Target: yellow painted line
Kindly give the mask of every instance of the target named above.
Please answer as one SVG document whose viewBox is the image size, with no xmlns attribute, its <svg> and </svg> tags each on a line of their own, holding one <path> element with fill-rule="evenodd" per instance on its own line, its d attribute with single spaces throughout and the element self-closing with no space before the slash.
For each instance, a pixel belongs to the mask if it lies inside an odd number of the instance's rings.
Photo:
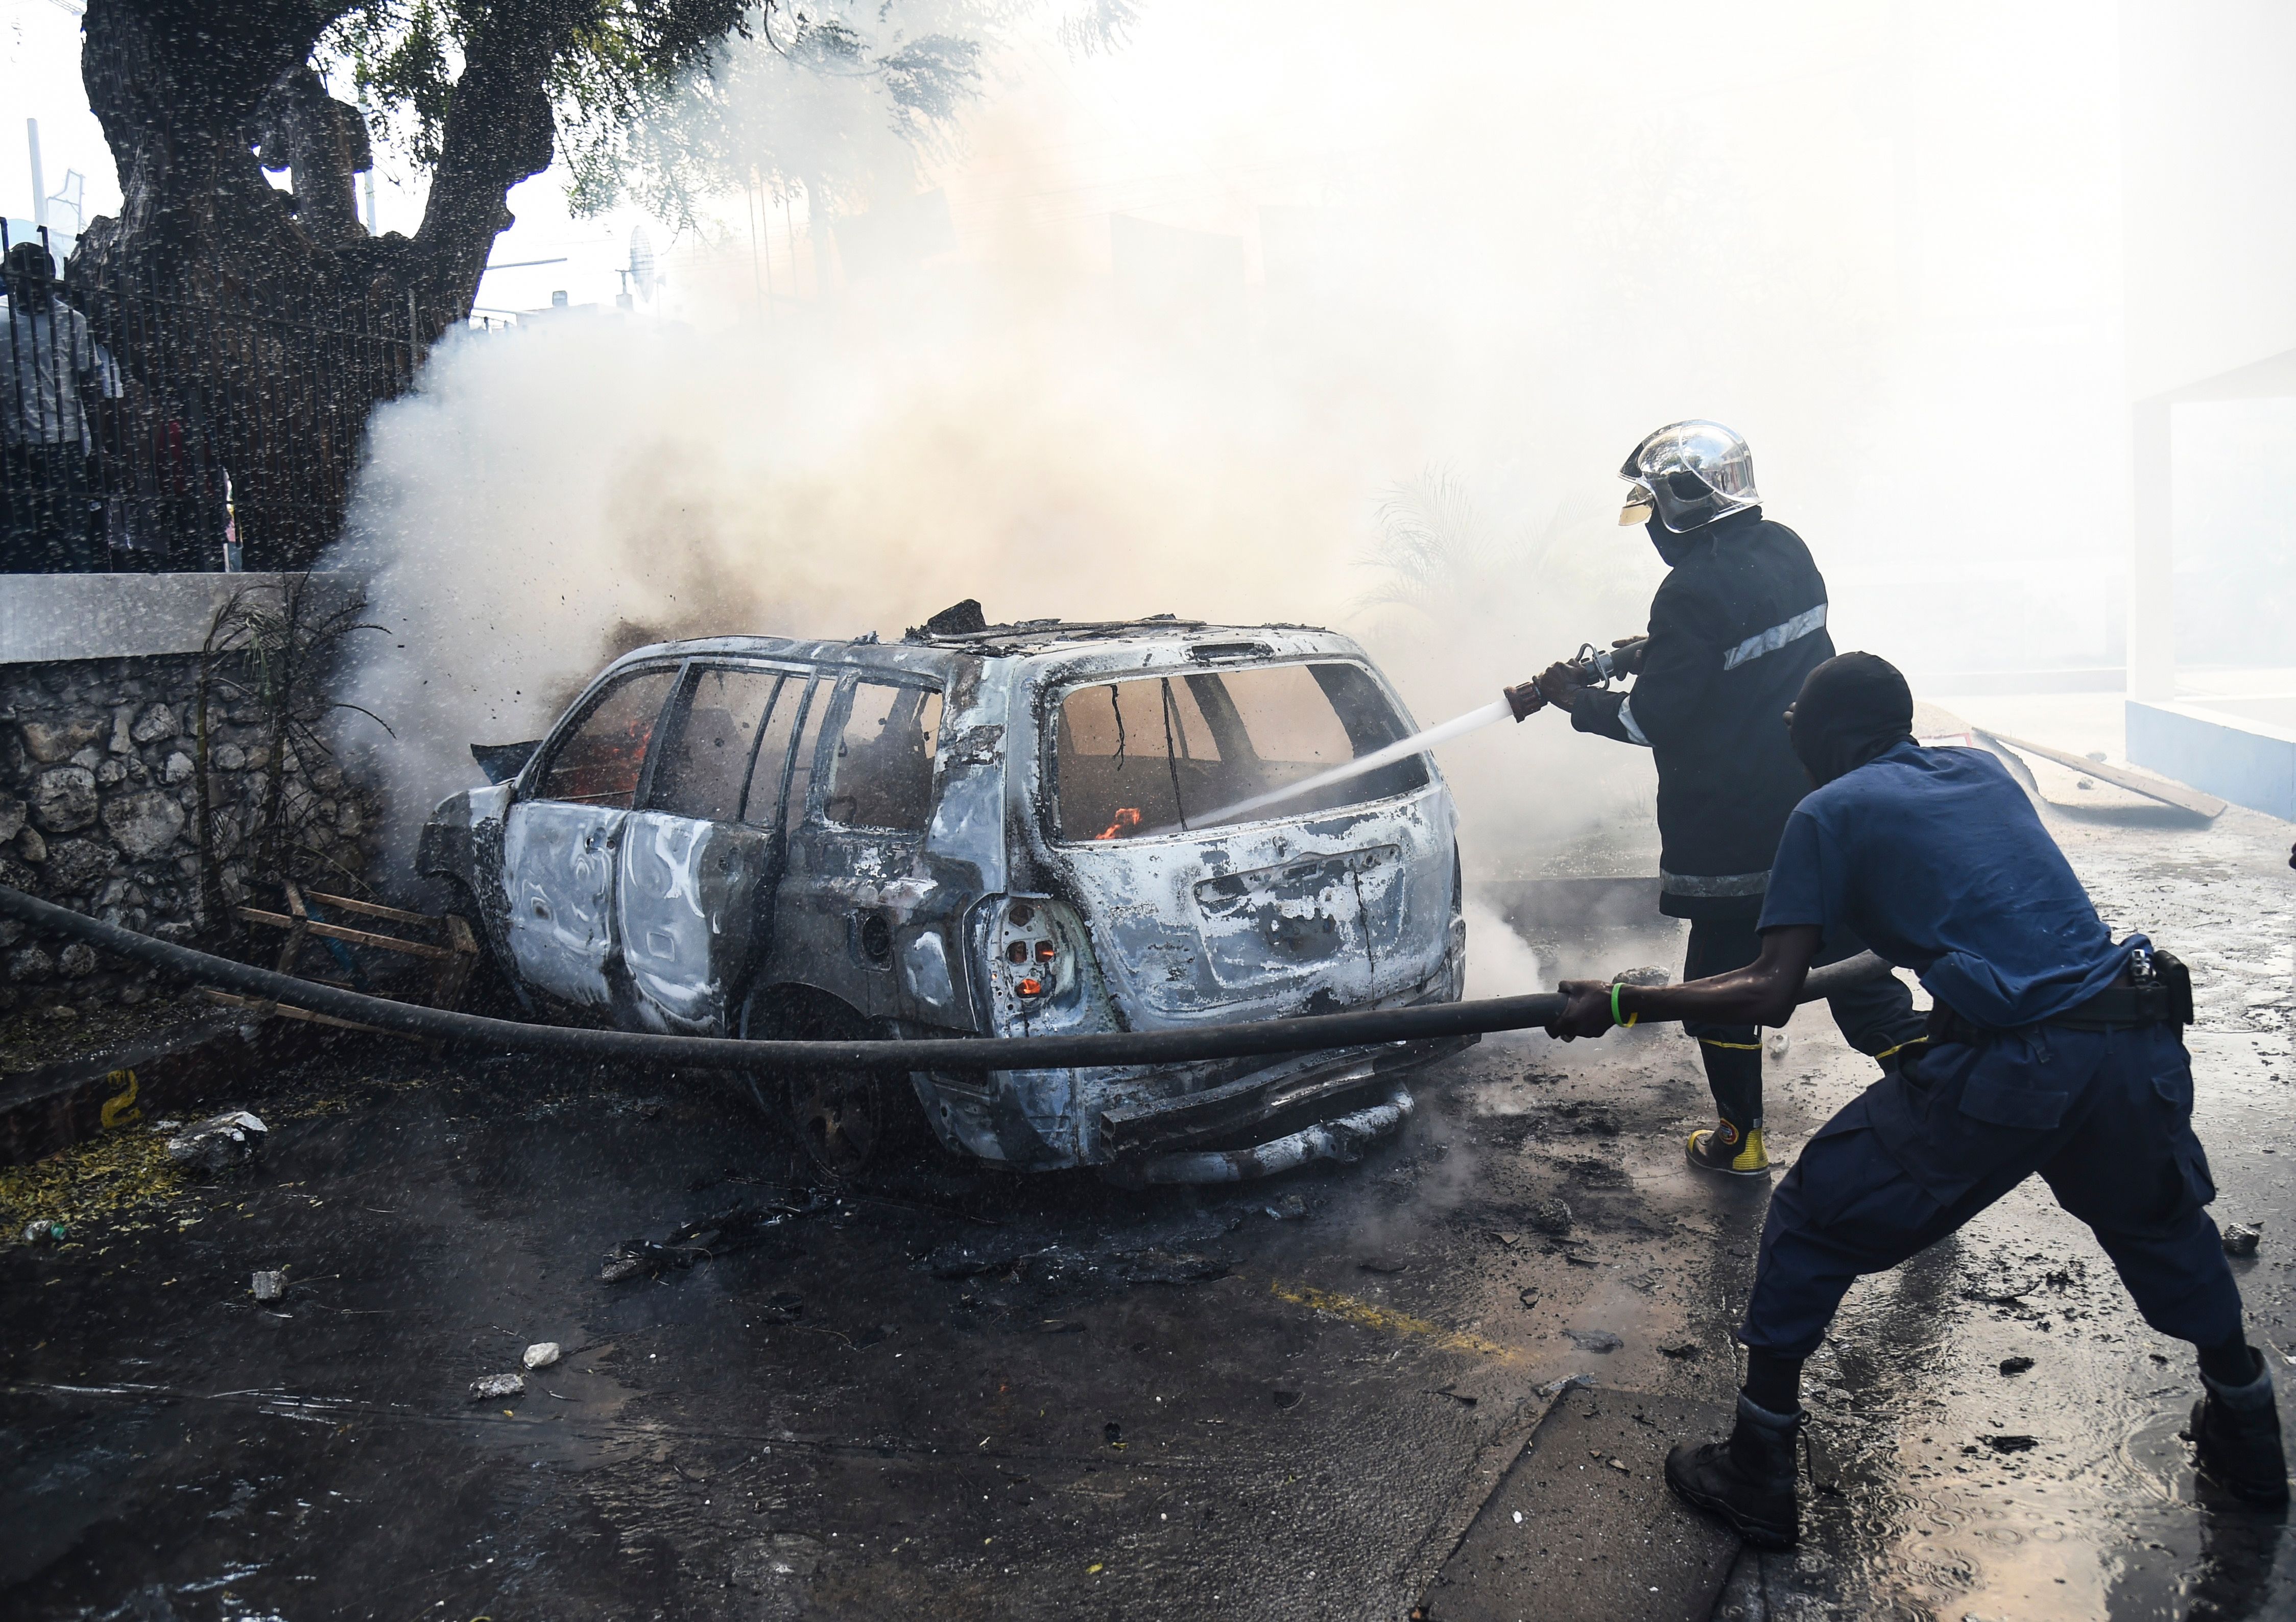
<svg viewBox="0 0 2296 1622">
<path fill-rule="evenodd" d="M 1423 1338 L 1444 1349 L 1472 1353 L 1512 1364 L 1521 1361 L 1521 1352 L 1496 1342 L 1349 1296 L 1309 1286 L 1271 1280 L 1270 1290 L 1277 1298 L 1368 1329 Z"/>
</svg>

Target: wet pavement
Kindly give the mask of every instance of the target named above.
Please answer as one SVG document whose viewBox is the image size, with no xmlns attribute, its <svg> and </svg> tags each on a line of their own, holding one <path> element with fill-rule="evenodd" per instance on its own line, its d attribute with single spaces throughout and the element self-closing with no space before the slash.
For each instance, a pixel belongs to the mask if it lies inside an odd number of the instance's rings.
<svg viewBox="0 0 2296 1622">
<path fill-rule="evenodd" d="M 1078 1177 L 1012 1178 L 940 1159 L 860 1187 L 726 1254 L 610 1284 L 598 1275 L 619 1241 L 805 1187 L 783 1139 L 701 1080 L 441 1059 L 409 1047 L 346 1048 L 249 1096 L 274 1129 L 260 1168 L 168 1199 L 146 1227 L 108 1216 L 59 1248 L 1 1250 L 0 1608 L 23 1618 L 1406 1617 L 1563 1380 L 1726 1404 L 1737 1377 L 1729 1331 L 1747 1287 L 1766 1192 L 1700 1181 L 1679 1154 L 1706 1102 L 1690 1044 L 1659 1030 L 1563 1049 L 1531 1035 L 1490 1040 L 1425 1077 L 1409 1130 L 1361 1164 L 1229 1189 L 1130 1194 Z M 2196 1390 L 2188 1348 L 2143 1326 L 2092 1241 L 2033 1184 L 1904 1270 L 1861 1283 L 1809 1373 L 1820 1475 L 1794 1554 L 1742 1558 L 1718 1614 L 1734 1617 L 2267 1617 L 2296 1614 L 2296 1554 L 2280 1521 L 2199 1503 L 2179 1426 Z M 2291 916 L 2286 825 L 2235 811 L 2208 829 L 2062 815 L 2055 826 L 2116 928 L 2143 927 L 2195 964 L 2200 1128 L 2222 1189 L 2217 1216 L 2265 1225 L 2259 1255 L 2237 1264 L 2259 1343 L 2296 1373 L 2289 1166 Z M 1788 1152 L 1868 1078 L 1818 1011 L 1770 1069 L 1773 1150 Z M 1564 971 L 1679 961 L 1679 936 L 1659 927 L 1571 945 Z M 543 1339 L 566 1348 L 515 1399 L 473 1402 L 468 1388 Z M 250 1274 L 282 1267 L 280 1300 L 255 1301 Z"/>
</svg>

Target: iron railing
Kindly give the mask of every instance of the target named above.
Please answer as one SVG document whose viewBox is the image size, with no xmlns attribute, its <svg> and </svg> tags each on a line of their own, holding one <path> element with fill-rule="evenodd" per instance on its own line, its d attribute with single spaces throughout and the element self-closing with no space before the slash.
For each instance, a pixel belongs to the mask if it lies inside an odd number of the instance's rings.
<svg viewBox="0 0 2296 1622">
<path fill-rule="evenodd" d="M 50 310 L 9 297 L 0 341 L 0 571 L 297 569 L 308 568 L 340 530 L 371 408 L 408 389 L 422 355 L 416 307 L 354 299 L 324 314 L 255 307 L 225 289 L 161 283 L 152 271 L 91 272 L 78 258 L 49 289 Z M 0 258 L 12 246 L 0 220 Z"/>
</svg>

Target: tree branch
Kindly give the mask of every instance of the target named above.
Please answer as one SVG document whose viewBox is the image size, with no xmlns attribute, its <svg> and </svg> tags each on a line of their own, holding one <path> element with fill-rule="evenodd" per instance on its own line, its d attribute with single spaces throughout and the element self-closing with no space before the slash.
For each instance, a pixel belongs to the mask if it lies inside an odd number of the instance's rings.
<svg viewBox="0 0 2296 1622">
<path fill-rule="evenodd" d="M 512 223 L 504 201 L 511 187 L 548 168 L 555 150 L 554 113 L 546 87 L 553 63 L 571 41 L 578 20 L 593 7 L 580 0 L 503 0 L 488 7 L 464 43 L 464 68 L 454 88 L 424 216 L 414 242 L 421 251 L 425 340 L 466 318 L 496 235 Z"/>
</svg>

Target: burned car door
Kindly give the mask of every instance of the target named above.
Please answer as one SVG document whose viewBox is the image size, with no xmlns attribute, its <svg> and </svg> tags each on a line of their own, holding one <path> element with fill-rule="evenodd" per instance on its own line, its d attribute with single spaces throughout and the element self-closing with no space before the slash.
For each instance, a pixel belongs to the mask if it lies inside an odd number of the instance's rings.
<svg viewBox="0 0 2296 1622">
<path fill-rule="evenodd" d="M 896 952 L 922 893 L 917 861 L 932 811 L 932 774 L 943 704 L 939 688 L 885 672 L 848 678 L 837 690 L 824 723 L 810 815 L 799 821 L 793 787 L 789 862 L 777 911 L 789 934 L 783 958 L 807 965 L 801 976 L 873 1017 L 893 1017 L 907 1012 L 894 969 Z"/>
<path fill-rule="evenodd" d="M 527 985 L 575 1004 L 603 1006 L 611 1001 L 607 970 L 617 940 L 611 916 L 616 853 L 644 766 L 648 748 L 678 676 L 676 666 L 645 668 L 620 677 L 598 693 L 552 739 L 527 791 L 507 813 L 504 833 L 504 888 L 509 906 L 504 932 L 518 975 Z"/>
<path fill-rule="evenodd" d="M 632 814 L 624 837 L 618 883 L 618 921 L 626 965 L 641 1023 L 705 1034 L 721 1032 L 747 968 L 770 931 L 778 846 L 778 802 L 793 721 L 806 692 L 807 675 L 770 667 L 697 664 L 688 668 L 652 758 L 643 808 Z"/>
</svg>

